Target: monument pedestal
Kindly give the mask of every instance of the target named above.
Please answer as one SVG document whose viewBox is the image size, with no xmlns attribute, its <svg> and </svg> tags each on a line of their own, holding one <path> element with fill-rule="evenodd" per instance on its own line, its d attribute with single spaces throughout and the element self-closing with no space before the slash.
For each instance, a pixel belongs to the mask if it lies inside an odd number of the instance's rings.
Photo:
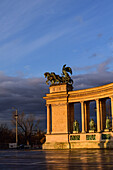
<svg viewBox="0 0 113 170">
<path fill-rule="evenodd" d="M 70 148 L 69 141 L 69 133 L 72 132 L 73 128 L 74 114 L 74 104 L 72 103 L 68 103 L 68 91 L 70 91 L 73 89 L 72 85 L 67 84 L 63 83 L 65 84 L 60 84 L 52 85 L 49 87 L 50 91 L 50 94 L 47 94 L 46 97 L 43 98 L 46 99 L 46 103 L 47 107 L 49 105 L 47 113 L 47 128 L 46 141 L 44 145 L 43 143 L 43 149 L 68 149 Z"/>
<path fill-rule="evenodd" d="M 47 134 L 46 135 L 46 141 L 43 145 L 43 149 L 69 149 L 70 148 L 69 139 L 69 134 L 49 134 L 51 135 Z"/>
</svg>

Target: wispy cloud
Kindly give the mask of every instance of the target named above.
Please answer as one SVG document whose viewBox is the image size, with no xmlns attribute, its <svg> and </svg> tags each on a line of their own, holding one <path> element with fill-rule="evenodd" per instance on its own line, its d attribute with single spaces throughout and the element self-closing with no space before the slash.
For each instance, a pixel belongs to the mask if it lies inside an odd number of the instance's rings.
<svg viewBox="0 0 113 170">
<path fill-rule="evenodd" d="M 100 38 L 104 35 L 101 33 L 100 33 L 96 35 L 98 36 L 96 37 Z"/>
<path fill-rule="evenodd" d="M 3 2 L 0 2 L 3 5 L 0 5 L 0 19 L 1 17 L 0 23 L 1 27 L 0 28 L 0 34 L 1 40 L 5 39 L 17 33 L 18 33 L 23 30 L 27 27 L 32 23 L 32 20 L 36 19 L 37 16 L 37 18 L 41 15 L 42 15 L 41 9 L 43 8 L 43 4 L 42 1 L 39 0 L 33 1 L 31 4 L 29 0 L 27 1 L 25 0 L 24 2 L 22 1 L 15 1 L 17 2 L 16 4 L 14 0 L 11 0 L 13 1 L 7 0 Z"/>
<path fill-rule="evenodd" d="M 93 87 L 102 85 L 113 82 L 113 71 L 109 71 L 109 63 L 110 65 L 113 61 L 113 58 L 111 57 L 109 58 L 105 61 L 99 64 L 90 66 L 91 67 L 87 66 L 80 68 L 78 68 L 77 71 L 78 72 L 82 70 L 83 71 L 87 71 L 87 73 L 85 74 L 80 74 L 80 75 L 78 74 L 77 76 L 73 76 L 74 81 L 75 85 L 75 89 L 81 89 Z"/>
</svg>

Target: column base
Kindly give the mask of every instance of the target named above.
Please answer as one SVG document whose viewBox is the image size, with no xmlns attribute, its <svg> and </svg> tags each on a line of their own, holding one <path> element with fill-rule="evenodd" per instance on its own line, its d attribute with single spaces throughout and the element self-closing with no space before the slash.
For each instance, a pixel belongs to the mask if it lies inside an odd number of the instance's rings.
<svg viewBox="0 0 113 170">
<path fill-rule="evenodd" d="M 42 145 L 42 149 L 70 149 L 70 143 L 66 142 L 46 142 Z"/>
<path fill-rule="evenodd" d="M 111 130 L 109 129 L 104 129 L 105 132 L 109 132 Z"/>
<path fill-rule="evenodd" d="M 94 130 L 89 130 L 89 133 L 94 133 L 96 131 Z"/>
<path fill-rule="evenodd" d="M 79 133 L 81 132 L 79 131 L 73 131 L 74 134 Z"/>
</svg>

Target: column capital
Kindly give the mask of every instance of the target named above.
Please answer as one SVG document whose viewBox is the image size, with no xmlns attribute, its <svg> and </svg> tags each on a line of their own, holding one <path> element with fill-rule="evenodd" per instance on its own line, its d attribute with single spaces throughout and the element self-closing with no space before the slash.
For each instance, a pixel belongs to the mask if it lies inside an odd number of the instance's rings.
<svg viewBox="0 0 113 170">
<path fill-rule="evenodd" d="M 49 107 L 50 105 L 51 104 L 46 104 L 46 107 Z"/>
<path fill-rule="evenodd" d="M 100 99 L 101 98 L 96 98 L 95 101 L 99 101 Z"/>
<path fill-rule="evenodd" d="M 109 96 L 110 99 L 113 100 L 113 96 Z"/>
<path fill-rule="evenodd" d="M 81 100 L 80 103 L 84 103 L 84 100 Z"/>
</svg>

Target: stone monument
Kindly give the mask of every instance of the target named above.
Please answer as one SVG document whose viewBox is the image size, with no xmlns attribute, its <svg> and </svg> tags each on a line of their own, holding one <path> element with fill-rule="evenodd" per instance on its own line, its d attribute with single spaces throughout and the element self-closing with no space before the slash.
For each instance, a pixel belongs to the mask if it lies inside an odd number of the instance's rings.
<svg viewBox="0 0 113 170">
<path fill-rule="evenodd" d="M 85 148 L 113 148 L 113 83 L 97 87 L 87 89 L 77 90 L 73 91 L 73 81 L 70 75 L 72 75 L 72 70 L 70 67 L 66 67 L 66 64 L 63 66 L 61 75 L 55 74 L 57 73 L 51 72 L 52 73 L 46 72 L 44 75 L 46 79 L 47 77 L 46 84 L 50 85 L 49 89 L 51 91 L 43 97 L 46 101 L 47 113 L 47 126 L 46 141 L 41 148 L 46 149 L 62 149 Z M 78 121 L 74 119 L 74 106 L 75 102 L 80 104 L 81 124 L 81 133 L 79 130 L 79 125 Z M 96 106 L 96 114 L 95 116 L 96 120 L 96 124 L 92 118 L 90 122 L 90 102 L 95 100 Z M 111 114 L 112 118 L 110 123 L 109 118 L 106 118 L 106 101 L 107 99 L 111 100 Z M 105 127 L 107 129 L 104 131 Z"/>
</svg>

